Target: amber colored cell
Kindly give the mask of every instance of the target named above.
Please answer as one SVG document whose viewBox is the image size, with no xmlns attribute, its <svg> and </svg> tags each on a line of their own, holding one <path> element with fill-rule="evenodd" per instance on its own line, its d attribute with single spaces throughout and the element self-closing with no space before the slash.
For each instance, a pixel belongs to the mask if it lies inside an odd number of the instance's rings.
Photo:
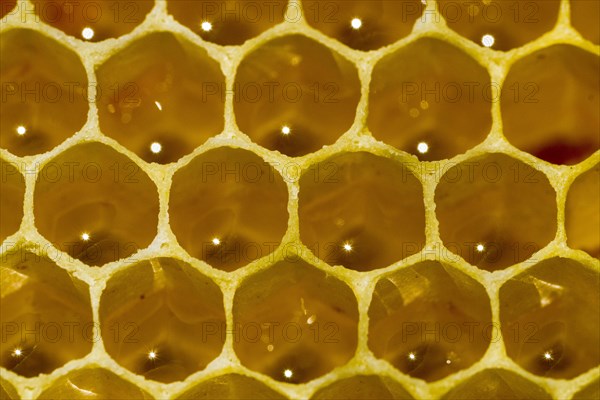
<svg viewBox="0 0 600 400">
<path fill-rule="evenodd" d="M 481 284 L 458 270 L 435 261 L 427 261 L 399 270 L 377 282 L 369 310 L 369 332 L 368 345 L 375 355 L 388 361 L 403 373 L 428 381 L 435 381 L 470 366 L 481 358 L 485 352 L 491 339 L 491 313 L 489 299 L 485 290 Z"/>
<path fill-rule="evenodd" d="M 291 259 L 279 263 L 246 279 L 234 296 L 233 315 L 236 339 L 233 346 L 241 362 L 248 368 L 267 375 L 276 380 L 291 383 L 304 383 L 316 378 L 349 361 L 354 354 L 357 343 L 357 329 L 358 317 L 357 302 L 351 289 L 342 282 L 299 259 Z"/>
<path fill-rule="evenodd" d="M 545 175 L 527 164 L 503 154 L 493 153 L 471 159 L 458 164 L 448 164 L 441 169 L 445 172 L 436 190 L 435 197 L 436 210 L 441 238 L 448 249 L 472 264 L 489 271 L 499 270 L 523 261 L 548 244 L 555 237 L 557 222 L 556 194 Z M 449 259 L 454 256 L 448 253 Z"/>
<path fill-rule="evenodd" d="M 46 389 L 41 393 L 38 399 L 45 400 L 102 399 L 123 399 L 148 400 L 153 398 L 148 393 L 131 383 L 126 381 L 113 373 L 103 369 L 93 367 L 72 371 L 56 380 Z"/>
<path fill-rule="evenodd" d="M 270 28 L 282 22 L 286 14 L 287 0 L 271 1 L 259 0 L 255 1 L 233 0 L 167 0 L 167 11 L 179 22 L 187 27 L 207 41 L 216 43 L 220 45 L 240 45 L 247 40 L 255 37 Z M 290 15 L 293 19 L 298 19 L 298 11 L 294 10 Z"/>
<path fill-rule="evenodd" d="M 484 140 L 491 127 L 491 104 L 493 93 L 488 71 L 463 51 L 447 43 L 436 39 L 425 38 L 401 48 L 381 59 L 374 69 L 370 86 L 368 126 L 375 138 L 406 152 L 416 155 L 422 160 L 437 160 L 452 157 L 468 150 Z"/>
<path fill-rule="evenodd" d="M 598 111 L 600 107 L 600 76 L 597 72 L 600 68 L 599 56 L 569 45 L 553 45 L 529 55 L 515 63 L 511 68 L 503 85 L 501 97 L 501 107 L 504 133 L 509 142 L 518 148 L 551 163 L 572 165 L 583 160 L 600 148 L 600 117 Z"/>
<path fill-rule="evenodd" d="M 266 400 L 276 399 L 281 400 L 286 399 L 283 395 L 277 392 L 258 381 L 252 378 L 237 374 L 229 374 L 210 379 L 195 386 L 175 398 L 178 400 L 199 400 L 203 399 L 208 400 L 216 399 L 239 400 L 255 399 Z"/>
<path fill-rule="evenodd" d="M 568 245 L 573 248 L 583 250 L 596 258 L 600 258 L 600 211 L 599 207 L 600 201 L 600 164 L 596 164 L 593 168 L 587 171 L 575 179 L 570 188 L 567 197 L 565 213 L 565 221 Z"/>
<path fill-rule="evenodd" d="M 18 11 L 15 7 L 17 3 L 17 0 L 0 0 L 0 18 L 4 18 L 6 16 L 14 13 Z"/>
<path fill-rule="evenodd" d="M 573 400 L 585 400 L 596 399 L 600 398 L 600 382 L 597 378 L 596 380 L 577 392 L 573 397 Z"/>
<path fill-rule="evenodd" d="M 60 250 L 89 265 L 98 266 L 130 256 L 139 250 L 148 246 L 156 235 L 159 209 L 157 188 L 144 171 L 125 156 L 117 152 L 108 146 L 98 143 L 84 143 L 68 149 L 43 166 L 37 179 L 34 196 L 34 208 L 35 222 L 38 230 Z"/>
<path fill-rule="evenodd" d="M 544 389 L 522 377 L 512 372 L 502 369 L 489 369 L 478 373 L 465 381 L 456 386 L 442 397 L 443 400 L 478 400 L 482 399 L 525 400 L 550 400 L 552 398 Z"/>
<path fill-rule="evenodd" d="M 0 146 L 18 156 L 27 156 L 45 152 L 56 146 L 81 129 L 87 119 L 88 105 L 87 95 L 88 83 L 86 72 L 78 55 L 64 46 L 44 35 L 28 29 L 14 29 L 2 33 L 0 40 L 0 53 L 7 56 L 0 57 L 0 81 L 2 88 L 2 108 L 0 122 Z"/>
<path fill-rule="evenodd" d="M 425 243 L 425 216 L 422 187 L 419 181 L 403 164 L 365 152 L 338 155 L 310 167 L 300 179 L 299 212 L 300 235 L 302 242 L 310 248 L 315 255 L 331 265 L 341 265 L 354 270 L 364 271 L 385 267 L 420 250 Z"/>
<path fill-rule="evenodd" d="M 382 377 L 374 375 L 359 375 L 353 377 L 339 380 L 326 387 L 319 390 L 312 396 L 311 400 L 326 400 L 337 399 L 360 400 L 406 400 L 413 399 L 400 384 L 386 377 Z"/>
<path fill-rule="evenodd" d="M 225 318 L 221 291 L 217 285 L 187 264 L 170 258 L 160 258 L 141 262 L 114 275 L 109 281 L 101 299 L 100 308 L 100 320 L 104 345 L 109 355 L 119 363 L 133 372 L 154 380 L 166 383 L 183 380 L 193 373 L 202 369 L 220 353 L 224 342 Z"/>
<path fill-rule="evenodd" d="M 70 35 L 82 40 L 94 42 L 100 41 L 110 38 L 117 38 L 130 32 L 142 23 L 154 5 L 154 0 L 129 0 L 125 1 L 111 0 L 80 0 L 76 1 L 62 0 L 32 0 L 35 12 L 41 21 L 59 29 Z"/>
<path fill-rule="evenodd" d="M 0 379 L 0 399 L 3 400 L 18 400 L 19 398 L 18 394 L 14 387 L 7 381 L 1 378 Z"/>
<path fill-rule="evenodd" d="M 439 10 L 449 27 L 461 35 L 480 45 L 497 50 L 507 51 L 525 44 L 552 30 L 557 21 L 560 4 L 560 0 L 544 0 L 524 1 L 502 0 L 478 0 L 470 1 L 438 0 Z"/>
<path fill-rule="evenodd" d="M 502 333 L 508 356 L 524 368 L 534 374 L 559 379 L 570 379 L 600 364 L 600 349 L 597 345 L 600 341 L 600 280 L 598 272 L 575 261 L 564 258 L 553 258 L 541 262 L 505 283 L 500 290 L 500 318 Z"/>
<path fill-rule="evenodd" d="M 19 229 L 23 215 L 23 205 L 25 189 L 25 185 L 24 178 L 17 169 L 17 166 L 0 158 L 0 171 L 1 175 L 0 194 L 0 244 L 9 236 L 15 233 Z"/>
<path fill-rule="evenodd" d="M 355 49 L 362 50 L 373 50 L 392 43 L 410 34 L 414 24 L 422 15 L 425 5 L 419 0 L 400 1 L 378 0 L 347 0 L 343 1 L 315 0 L 302 1 L 304 16 L 309 24 L 324 33 Z"/>
<path fill-rule="evenodd" d="M 97 99 L 100 127 L 103 133 L 115 139 L 146 161 L 161 163 L 172 162 L 191 152 L 210 137 L 219 134 L 224 126 L 224 77 L 218 63 L 207 55 L 205 50 L 170 33 L 157 31 L 134 42 L 111 57 L 97 69 L 99 89 Z"/>
<path fill-rule="evenodd" d="M 171 190 L 169 210 L 171 227 L 179 243 L 190 255 L 203 260 L 215 267 L 227 271 L 234 270 L 271 253 L 279 245 L 287 227 L 288 216 L 287 207 L 288 194 L 286 185 L 281 176 L 268 164 L 256 155 L 246 150 L 230 148 L 220 148 L 203 153 L 174 174 Z"/>
<path fill-rule="evenodd" d="M 322 146 L 332 144 L 352 125 L 360 95 L 360 84 L 356 67 L 349 61 L 334 51 L 311 39 L 300 35 L 291 35 L 274 39 L 262 45 L 244 58 L 238 68 L 234 86 L 234 111 L 239 128 L 257 144 L 290 156 L 299 156 L 319 150 Z"/>
<path fill-rule="evenodd" d="M 47 374 L 62 366 L 69 361 L 85 356 L 93 347 L 89 329 L 92 325 L 92 313 L 88 286 L 69 274 L 47 258 L 31 253 L 24 249 L 18 249 L 10 254 L 4 254 L 0 269 L 0 287 L 1 291 L 0 318 L 3 329 L 3 338 L 0 347 L 0 365 L 4 368 L 25 377 L 32 377 L 42 374 Z M 69 335 L 62 330 L 69 328 Z"/>
<path fill-rule="evenodd" d="M 571 14 L 571 22 L 573 27 L 586 39 L 596 44 L 600 44 L 600 25 L 598 22 L 600 19 L 600 2 L 593 0 L 570 0 Z"/>
</svg>

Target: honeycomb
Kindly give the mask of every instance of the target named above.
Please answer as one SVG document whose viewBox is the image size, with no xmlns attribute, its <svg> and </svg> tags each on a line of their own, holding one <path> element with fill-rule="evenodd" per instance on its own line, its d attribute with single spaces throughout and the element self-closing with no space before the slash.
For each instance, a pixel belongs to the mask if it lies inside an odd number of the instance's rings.
<svg viewBox="0 0 600 400">
<path fill-rule="evenodd" d="M 0 135 L 1 298 L 0 399 L 600 399 L 600 125 L 599 108 L 600 2 L 596 0 L 349 0 L 229 1 L 213 0 L 1 0 L 0 5 L 0 77 L 2 88 Z"/>
</svg>

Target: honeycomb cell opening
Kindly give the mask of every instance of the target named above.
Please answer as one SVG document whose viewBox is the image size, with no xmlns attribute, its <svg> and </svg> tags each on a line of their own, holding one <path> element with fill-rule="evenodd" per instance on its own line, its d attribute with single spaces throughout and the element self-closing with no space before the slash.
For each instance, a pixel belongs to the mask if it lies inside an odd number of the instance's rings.
<svg viewBox="0 0 600 400">
<path fill-rule="evenodd" d="M 144 171 L 129 159 L 106 145 L 98 143 L 84 143 L 68 149 L 43 166 L 37 179 L 34 196 L 34 210 L 35 222 L 39 232 L 49 240 L 60 250 L 89 265 L 98 266 L 127 257 L 148 246 L 156 235 L 159 209 L 157 188 Z"/>
<path fill-rule="evenodd" d="M 353 357 L 356 348 L 358 315 L 357 303 L 352 290 L 341 281 L 298 259 L 294 261 L 282 261 L 266 270 L 250 276 L 242 284 L 235 294 L 233 306 L 234 330 L 234 348 L 242 364 L 253 370 L 267 375 L 276 380 L 291 383 L 304 383 L 316 378 L 345 363 Z"/>
<path fill-rule="evenodd" d="M 361 93 L 360 84 L 356 67 L 349 61 L 332 50 L 313 40 L 301 35 L 290 35 L 274 39 L 262 45 L 244 58 L 238 67 L 234 85 L 234 109 L 237 123 L 240 129 L 258 144 L 271 150 L 276 150 L 289 156 L 301 156 L 318 150 L 325 145 L 333 144 L 354 122 L 356 110 Z"/>
<path fill-rule="evenodd" d="M 13 29 L 2 33 L 0 40 L 0 53 L 11 56 L 2 57 L 0 64 L 0 82 L 2 86 L 2 117 L 0 121 L 0 146 L 18 156 L 28 156 L 48 151 L 81 129 L 87 119 L 88 105 L 87 93 L 88 83 L 86 72 L 78 55 L 63 45 L 44 35 L 29 29 Z"/>
<path fill-rule="evenodd" d="M 96 42 L 111 38 L 117 38 L 130 32 L 142 23 L 154 5 L 154 0 L 130 0 L 126 1 L 104 0 L 85 0 L 77 2 L 67 2 L 59 0 L 32 0 L 35 13 L 40 20 L 72 36 L 85 41 Z"/>
<path fill-rule="evenodd" d="M 455 164 L 448 163 L 443 169 L 445 173 L 438 184 L 435 195 L 436 212 L 439 223 L 440 236 L 449 252 L 446 258 L 453 259 L 455 254 L 472 264 L 489 271 L 495 271 L 526 260 L 554 239 L 557 227 L 557 216 L 556 193 L 543 173 L 520 161 L 499 153 L 492 153 Z"/>
<path fill-rule="evenodd" d="M 97 69 L 99 89 L 97 99 L 100 127 L 102 132 L 115 139 L 147 162 L 170 163 L 191 152 L 211 137 L 220 133 L 224 126 L 224 78 L 219 65 L 205 50 L 168 32 L 154 32 L 137 40 L 110 58 Z"/>
<path fill-rule="evenodd" d="M 385 267 L 420 250 L 425 243 L 425 216 L 422 186 L 405 165 L 365 152 L 357 152 L 338 155 L 310 167 L 300 179 L 299 210 L 300 235 L 302 242 L 310 248 L 315 255 L 331 265 L 341 265 L 354 270 L 364 271 Z"/>
<path fill-rule="evenodd" d="M 573 396 L 573 400 L 584 400 L 600 398 L 600 380 L 596 379 L 596 380 L 580 390 Z"/>
<path fill-rule="evenodd" d="M 599 56 L 573 46 L 558 44 L 537 51 L 516 62 L 511 68 L 502 87 L 501 106 L 504 133 L 509 142 L 518 148 L 551 163 L 572 165 L 584 160 L 600 148 L 600 117 L 597 111 L 600 107 L 600 77 L 598 73 L 600 66 Z"/>
<path fill-rule="evenodd" d="M 30 252 L 22 248 L 18 248 L 2 256 L 1 275 L 1 294 L 0 317 L 3 329 L 3 338 L 0 348 L 0 365 L 4 368 L 25 377 L 31 377 L 52 372 L 69 361 L 83 357 L 92 349 L 93 331 L 92 312 L 88 286 L 66 272 L 49 259 Z"/>
<path fill-rule="evenodd" d="M 386 56 L 375 66 L 370 83 L 368 125 L 375 138 L 416 156 L 422 160 L 436 160 L 448 158 L 467 151 L 485 139 L 491 127 L 491 104 L 494 98 L 494 89 L 487 70 L 461 50 L 441 40 L 425 37 Z"/>
<path fill-rule="evenodd" d="M 596 44 L 600 44 L 600 26 L 597 21 L 600 17 L 600 3 L 596 1 L 580 0 L 570 0 L 571 22 L 572 26 L 586 39 Z"/>
<path fill-rule="evenodd" d="M 375 375 L 360 375 L 339 380 L 322 389 L 318 390 L 311 398 L 313 400 L 349 399 L 374 400 L 409 400 L 413 399 L 400 384 L 389 378 Z"/>
<path fill-rule="evenodd" d="M 598 206 L 600 203 L 600 164 L 596 164 L 595 166 L 581 175 L 572 183 L 567 196 L 565 214 L 565 222 L 567 238 L 567 243 L 571 248 L 583 250 L 596 258 L 600 258 L 600 212 Z"/>
<path fill-rule="evenodd" d="M 217 399 L 226 399 L 237 400 L 254 399 L 269 400 L 273 399 L 282 400 L 286 397 L 271 389 L 259 381 L 249 377 L 237 374 L 229 374 L 227 375 L 219 376 L 200 383 L 175 398 L 178 400 L 195 400 L 204 399 L 208 400 Z"/>
<path fill-rule="evenodd" d="M 181 245 L 190 255 L 203 260 L 215 267 L 227 271 L 231 271 L 272 253 L 279 245 L 287 227 L 288 217 L 287 206 L 288 194 L 286 185 L 283 179 L 273 167 L 254 154 L 246 150 L 230 148 L 218 148 L 202 154 L 175 173 L 171 189 L 169 210 L 171 227 Z"/>
<path fill-rule="evenodd" d="M 426 261 L 393 273 L 377 283 L 370 306 L 369 313 L 370 322 L 368 344 L 376 357 L 385 359 L 402 372 L 429 382 L 437 380 L 470 366 L 483 356 L 494 334 L 491 319 L 490 301 L 483 286 L 472 278 L 459 271 L 435 261 Z"/>
<path fill-rule="evenodd" d="M 100 320 L 104 345 L 109 355 L 126 368 L 149 379 L 167 383 L 184 380 L 191 374 L 205 368 L 221 351 L 225 337 L 225 318 L 221 291 L 216 284 L 189 265 L 180 261 L 168 258 L 159 258 L 139 263 L 116 274 L 109 281 L 101 299 L 100 308 Z"/>
<path fill-rule="evenodd" d="M 23 206 L 25 190 L 25 183 L 24 178 L 18 170 L 16 164 L 8 162 L 0 157 L 0 171 L 1 175 L 0 196 L 0 221 L 3 221 L 0 225 L 0 244 L 9 236 L 16 233 L 20 226 L 23 216 Z"/>
<path fill-rule="evenodd" d="M 302 1 L 304 16 L 308 23 L 315 28 L 345 44 L 352 48 L 365 51 L 377 49 L 383 46 L 388 45 L 410 34 L 415 21 L 421 16 L 425 6 L 420 0 L 413 0 L 398 2 L 386 0 L 380 1 L 350 0 L 340 1 L 318 0 Z"/>
<path fill-rule="evenodd" d="M 600 342 L 600 295 L 599 288 L 600 284 L 598 272 L 567 258 L 553 258 L 541 262 L 505 283 L 500 290 L 500 318 L 502 333 L 508 356 L 531 373 L 558 379 L 570 379 L 600 364 L 600 349 L 596 344 Z"/>
</svg>

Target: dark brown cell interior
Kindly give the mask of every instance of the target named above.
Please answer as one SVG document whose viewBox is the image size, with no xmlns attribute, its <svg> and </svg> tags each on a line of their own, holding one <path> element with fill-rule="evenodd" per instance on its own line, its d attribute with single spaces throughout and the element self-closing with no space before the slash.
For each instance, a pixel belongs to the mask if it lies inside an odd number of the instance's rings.
<svg viewBox="0 0 600 400">
<path fill-rule="evenodd" d="M 489 299 L 484 288 L 473 279 L 462 273 L 438 262 L 428 261 L 403 269 L 381 280 L 376 285 L 369 311 L 370 324 L 368 344 L 376 357 L 385 359 L 402 372 L 427 381 L 435 381 L 470 366 L 481 358 L 485 352 L 491 339 L 491 313 Z"/>
<path fill-rule="evenodd" d="M 0 0 L 0 18 L 3 18 L 8 15 L 19 11 L 18 10 L 15 7 L 17 3 L 17 0 Z"/>
<path fill-rule="evenodd" d="M 420 183 L 405 165 L 365 152 L 338 155 L 310 167 L 300 179 L 299 216 L 301 241 L 312 250 L 315 255 L 331 265 L 341 265 L 355 270 L 364 271 L 385 267 L 420 250 L 425 243 L 425 217 L 422 187 Z"/>
<path fill-rule="evenodd" d="M 23 205 L 25 189 L 25 185 L 24 178 L 18 170 L 16 164 L 8 162 L 0 157 L 0 171 L 1 175 L 0 196 L 0 219 L 2 222 L 0 225 L 0 244 L 9 236 L 13 234 L 19 229 L 23 216 Z"/>
<path fill-rule="evenodd" d="M 159 209 L 157 188 L 144 171 L 125 156 L 101 143 L 84 143 L 76 146 L 65 151 L 42 167 L 36 183 L 34 198 L 34 208 L 35 222 L 38 230 L 60 250 L 89 265 L 98 266 L 127 257 L 148 246 L 156 235 Z"/>
<path fill-rule="evenodd" d="M 594 257 L 600 258 L 600 212 L 599 208 L 600 200 L 600 163 L 595 166 L 578 177 L 575 180 L 571 185 L 567 196 L 565 212 L 565 222 L 567 237 L 567 242 L 570 247 L 577 249 L 584 250 Z"/>
<path fill-rule="evenodd" d="M 227 375 L 219 376 L 200 383 L 176 397 L 177 400 L 222 399 L 240 400 L 253 399 L 269 400 L 273 399 L 282 400 L 286 398 L 285 397 L 257 380 L 252 378 L 237 374 L 229 374 Z"/>
<path fill-rule="evenodd" d="M 243 364 L 253 370 L 265 374 L 278 381 L 293 383 L 304 383 L 316 378 L 345 363 L 353 357 L 356 348 L 358 315 L 356 300 L 350 288 L 340 281 L 309 265 L 300 259 L 279 262 L 265 271 L 253 275 L 243 282 L 234 297 L 233 314 L 236 339 L 233 344 L 237 355 Z"/>
<path fill-rule="evenodd" d="M 160 258 L 139 263 L 113 276 L 102 295 L 100 307 L 100 320 L 104 345 L 109 355 L 119 363 L 133 372 L 152 380 L 168 383 L 183 380 L 193 373 L 205 368 L 221 351 L 225 337 L 225 321 L 222 294 L 217 285 L 187 264 L 174 259 Z"/>
<path fill-rule="evenodd" d="M 554 258 L 540 262 L 530 269 L 505 283 L 500 290 L 500 318 L 505 346 L 509 357 L 531 373 L 558 379 L 570 379 L 598 365 L 600 361 L 600 348 L 596 345 L 600 340 L 600 306 L 599 277 L 598 272 L 575 261 L 563 258 Z"/>
</svg>

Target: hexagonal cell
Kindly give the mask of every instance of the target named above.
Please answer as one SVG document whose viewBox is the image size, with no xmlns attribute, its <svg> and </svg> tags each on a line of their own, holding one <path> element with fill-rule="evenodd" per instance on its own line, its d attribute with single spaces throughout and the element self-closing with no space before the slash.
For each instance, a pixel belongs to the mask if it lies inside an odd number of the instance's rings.
<svg viewBox="0 0 600 400">
<path fill-rule="evenodd" d="M 600 258 L 600 213 L 598 206 L 600 203 L 600 163 L 581 175 L 572 183 L 567 196 L 565 214 L 565 222 L 567 237 L 567 243 L 571 248 L 583 250 L 596 258 Z"/>
<path fill-rule="evenodd" d="M 373 50 L 392 43 L 410 34 L 415 21 L 421 16 L 425 6 L 420 0 L 413 0 L 398 2 L 383 0 L 368 1 L 362 0 L 331 1 L 327 0 L 310 0 L 302 2 L 305 18 L 310 25 L 326 34 L 355 49 L 362 50 Z"/>
<path fill-rule="evenodd" d="M 543 173 L 520 161 L 503 154 L 492 153 L 465 161 L 459 164 L 449 164 L 443 167 L 444 174 L 437 187 L 435 195 L 436 210 L 441 238 L 448 249 L 472 264 L 489 271 L 499 270 L 527 259 L 554 239 L 557 227 L 557 216 L 556 193 Z"/>
<path fill-rule="evenodd" d="M 491 339 L 491 312 L 489 299 L 485 290 L 480 283 L 460 271 L 436 261 L 425 261 L 393 273 L 379 281 L 376 285 L 369 310 L 370 323 L 369 330 L 369 347 L 377 357 L 385 359 L 401 371 L 412 376 L 429 381 L 437 380 L 468 367 L 480 359 L 485 352 Z"/>
<path fill-rule="evenodd" d="M 61 30 L 70 35 L 83 40 L 95 42 L 111 38 L 117 38 L 130 32 L 145 20 L 146 16 L 154 6 L 154 0 L 131 0 L 126 1 L 104 0 L 86 0 L 74 2 L 63 0 L 32 0 L 36 15 L 44 22 Z"/>
<path fill-rule="evenodd" d="M 279 245 L 287 227 L 288 216 L 287 207 L 288 192 L 284 180 L 273 167 L 254 154 L 246 150 L 230 148 L 218 148 L 202 154 L 174 174 L 170 197 L 170 225 L 180 244 L 190 255 L 203 260 L 215 267 L 227 271 L 231 271 L 269 254 Z"/>
<path fill-rule="evenodd" d="M 91 331 L 93 327 L 92 314 L 88 286 L 69 274 L 47 258 L 31 253 L 24 249 L 17 249 L 12 252 L 4 255 L 0 268 L 1 278 L 0 282 L 1 294 L 0 317 L 3 329 L 3 338 L 0 347 L 0 362 L 2 367 L 26 377 L 33 377 L 43 373 L 49 373 L 70 361 L 85 356 L 92 348 L 93 335 Z"/>
<path fill-rule="evenodd" d="M 5 400 L 18 400 L 19 396 L 15 388 L 7 381 L 1 378 L 0 379 L 0 399 Z"/>
<path fill-rule="evenodd" d="M 351 289 L 342 282 L 299 259 L 280 262 L 246 279 L 235 294 L 233 307 L 234 329 L 234 348 L 241 362 L 249 368 L 281 381 L 292 383 L 304 383 L 316 378 L 349 361 L 356 351 L 358 317 L 357 302 Z"/>
<path fill-rule="evenodd" d="M 399 149 L 418 156 L 421 160 L 436 160 L 453 157 L 470 149 L 485 139 L 491 127 L 491 114 L 492 88 L 488 71 L 461 50 L 441 40 L 425 38 L 412 43 L 381 59 L 374 69 L 370 86 L 368 126 L 375 137 Z"/>
<path fill-rule="evenodd" d="M 252 378 L 237 374 L 228 374 L 207 380 L 199 384 L 188 390 L 176 398 L 178 400 L 197 400 L 204 399 L 208 400 L 215 399 L 239 400 L 254 399 L 266 400 L 273 399 L 286 399 L 283 395 L 273 390 L 262 383 Z"/>
<path fill-rule="evenodd" d="M 2 222 L 0 225 L 0 244 L 9 236 L 17 232 L 20 226 L 23 216 L 23 205 L 25 190 L 24 176 L 20 174 L 15 164 L 6 161 L 0 157 L 1 184 L 0 187 L 0 219 Z"/>
<path fill-rule="evenodd" d="M 314 400 L 348 399 L 365 400 L 369 399 L 376 400 L 406 400 L 413 399 L 400 384 L 389 378 L 375 375 L 358 375 L 350 378 L 339 380 L 322 389 L 319 390 L 310 398 Z"/>
<path fill-rule="evenodd" d="M 596 1 L 582 0 L 570 0 L 571 12 L 571 22 L 573 27 L 578 30 L 581 35 L 586 39 L 596 44 L 600 44 L 600 26 L 597 21 L 600 19 L 600 3 Z"/>
<path fill-rule="evenodd" d="M 341 265 L 354 270 L 365 271 L 384 267 L 419 251 L 425 243 L 425 216 L 422 185 L 403 164 L 365 152 L 337 155 L 311 167 L 300 179 L 299 210 L 300 234 L 302 242 L 310 248 L 315 255 L 331 265 Z"/>
<path fill-rule="evenodd" d="M 482 46 L 504 51 L 519 47 L 531 41 L 552 30 L 557 21 L 560 4 L 560 0 L 537 0 L 524 2 L 504 0 L 481 0 L 469 1 L 437 0 L 439 11 L 445 19 L 449 27 L 461 35 Z"/>
<path fill-rule="evenodd" d="M 247 40 L 257 36 L 268 29 L 283 22 L 288 0 L 274 1 L 266 1 L 260 0 L 251 2 L 236 0 L 168 0 L 167 5 L 168 12 L 179 22 L 193 31 L 205 40 L 222 45 L 241 45 Z"/>
<path fill-rule="evenodd" d="M 157 232 L 159 206 L 157 188 L 144 171 L 129 159 L 108 146 L 98 143 L 84 143 L 68 149 L 42 167 L 37 180 L 34 197 L 34 213 L 36 225 L 39 231 L 59 249 L 89 265 L 98 266 L 130 256 L 151 243 Z"/>
<path fill-rule="evenodd" d="M 354 122 L 357 105 L 361 94 L 360 83 L 356 68 L 350 61 L 328 48 L 309 38 L 299 35 L 291 35 L 271 40 L 246 56 L 238 68 L 235 83 L 234 108 L 238 127 L 255 142 L 271 150 L 276 150 L 290 156 L 299 156 L 319 150 L 322 146 L 334 143 Z"/>
<path fill-rule="evenodd" d="M 93 398 L 104 399 L 138 399 L 143 400 L 154 398 L 143 390 L 113 373 L 101 368 L 92 367 L 83 369 L 72 371 L 53 382 L 51 386 L 42 392 L 38 399 L 58 400 L 83 399 Z"/>
<path fill-rule="evenodd" d="M 102 296 L 99 310 L 103 341 L 108 354 L 119 363 L 133 372 L 160 382 L 170 382 L 184 380 L 189 375 L 206 367 L 221 351 L 225 337 L 225 318 L 221 291 L 216 284 L 186 263 L 171 258 L 159 258 L 144 261 L 117 273 L 110 279 Z"/>
<path fill-rule="evenodd" d="M 0 53 L 12 55 L 1 59 L 0 66 L 0 82 L 2 86 L 2 117 L 0 121 L 0 146 L 19 156 L 32 155 L 48 151 L 81 129 L 87 119 L 88 105 L 87 96 L 88 84 L 86 72 L 78 55 L 59 43 L 35 31 L 27 29 L 14 29 L 2 33 L 0 40 Z"/>
<path fill-rule="evenodd" d="M 11 14 L 15 8 L 16 4 L 17 4 L 17 0 L 0 0 L 0 18 L 2 18 L 9 14 Z"/>
<path fill-rule="evenodd" d="M 525 399 L 538 400 L 553 399 L 544 389 L 522 377 L 512 372 L 502 369 L 489 369 L 478 373 L 472 377 L 456 386 L 442 397 L 443 400 L 467 400 L 490 399 L 520 400 Z"/>
<path fill-rule="evenodd" d="M 500 289 L 500 319 L 504 341 L 508 355 L 517 363 L 532 373 L 553 378 L 564 379 L 572 378 L 600 364 L 600 349 L 597 345 L 600 341 L 600 306 L 599 273 L 573 260 L 556 257 L 539 263 L 525 272 L 507 281 Z"/>
<path fill-rule="evenodd" d="M 600 117 L 597 111 L 600 107 L 600 78 L 597 72 L 600 68 L 600 60 L 598 56 L 569 45 L 554 45 L 538 51 L 516 62 L 511 68 L 503 85 L 501 96 L 502 119 L 506 138 L 516 147 L 546 161 L 557 164 L 576 164 L 592 154 L 600 147 Z"/>
<path fill-rule="evenodd" d="M 100 127 L 103 132 L 118 141 L 148 162 L 168 163 L 175 161 L 204 143 L 208 138 L 221 132 L 224 126 L 224 77 L 218 63 L 210 57 L 205 50 L 170 33 L 159 32 L 150 34 L 134 42 L 106 61 L 97 71 L 99 90 L 97 98 Z"/>
<path fill-rule="evenodd" d="M 596 399 L 600 398 L 600 381 L 597 379 L 579 391 L 573 396 L 573 400 L 585 400 Z"/>
</svg>

